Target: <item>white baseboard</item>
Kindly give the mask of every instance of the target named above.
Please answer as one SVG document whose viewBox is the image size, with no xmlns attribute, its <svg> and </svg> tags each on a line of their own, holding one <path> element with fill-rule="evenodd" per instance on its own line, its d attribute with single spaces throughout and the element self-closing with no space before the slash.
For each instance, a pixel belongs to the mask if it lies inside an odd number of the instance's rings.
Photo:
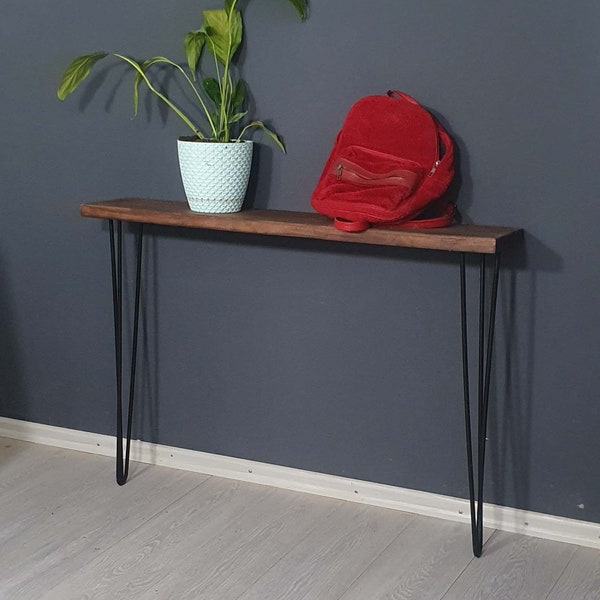
<svg viewBox="0 0 600 600">
<path fill-rule="evenodd" d="M 468 500 L 419 491 L 263 463 L 133 440 L 131 454 L 133 461 L 163 466 L 302 492 L 392 509 L 427 516 L 468 523 L 470 519 Z M 493 505 L 484 504 L 485 527 L 594 548 L 600 548 L 600 524 Z M 0 436 L 68 449 L 115 457 L 115 437 L 0 417 Z"/>
</svg>

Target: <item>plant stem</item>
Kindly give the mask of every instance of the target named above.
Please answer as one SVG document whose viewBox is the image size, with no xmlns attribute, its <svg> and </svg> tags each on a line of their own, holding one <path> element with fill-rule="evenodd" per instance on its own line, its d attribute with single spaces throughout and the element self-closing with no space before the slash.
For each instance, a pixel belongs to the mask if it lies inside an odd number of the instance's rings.
<svg viewBox="0 0 600 600">
<path fill-rule="evenodd" d="M 215 125 L 205 104 L 201 96 L 196 87 L 185 71 L 181 66 L 166 58 L 161 56 L 161 61 L 166 63 L 178 69 L 182 74 L 193 90 L 203 109 L 212 131 L 215 138 L 217 137 L 217 133 Z"/>
<path fill-rule="evenodd" d="M 234 90 L 231 89 L 231 79 L 229 73 L 230 62 L 232 57 L 228 55 L 227 60 L 224 66 L 222 90 L 221 115 L 225 140 L 224 141 L 229 142 L 230 138 L 230 125 L 228 120 L 230 99 Z M 231 19 L 234 12 L 237 0 L 233 0 L 229 10 L 228 19 Z M 233 42 L 232 37 L 231 26 L 228 26 L 228 33 L 229 37 L 228 46 L 230 52 Z"/>
<path fill-rule="evenodd" d="M 119 54 L 115 53 L 114 56 L 126 62 L 137 71 L 144 80 L 150 90 L 168 105 L 186 124 L 193 131 L 195 135 L 201 139 L 204 139 L 204 137 L 187 116 L 179 109 L 165 96 L 155 88 L 153 86 L 144 72 L 136 62 L 129 58 Z"/>
<path fill-rule="evenodd" d="M 218 83 L 221 96 L 221 104 L 219 112 L 219 130 L 218 139 L 221 141 L 229 141 L 227 140 L 223 140 L 223 119 L 222 112 L 223 100 L 226 92 L 225 91 L 221 77 L 217 55 L 216 51 L 214 51 L 214 45 L 213 41 L 209 37 L 209 41 L 213 46 L 213 52 L 212 52 L 215 64 L 216 75 L 216 79 Z"/>
</svg>

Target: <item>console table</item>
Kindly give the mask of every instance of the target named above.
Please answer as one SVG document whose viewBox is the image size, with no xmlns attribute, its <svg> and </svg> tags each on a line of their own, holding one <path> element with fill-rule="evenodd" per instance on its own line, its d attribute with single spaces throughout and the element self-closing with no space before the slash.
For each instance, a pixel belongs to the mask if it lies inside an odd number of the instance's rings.
<svg viewBox="0 0 600 600">
<path fill-rule="evenodd" d="M 99 202 L 81 204 L 81 216 L 109 220 L 115 338 L 117 417 L 116 480 L 122 486 L 128 479 L 134 396 L 140 304 L 142 245 L 145 224 L 235 232 L 249 234 L 317 239 L 335 243 L 364 244 L 454 252 L 458 257 L 460 276 L 460 313 L 462 337 L 462 356 L 463 394 L 473 554 L 479 558 L 482 551 L 483 529 L 483 488 L 489 394 L 500 261 L 502 251 L 522 238 L 523 230 L 514 228 L 472 225 L 457 225 L 442 229 L 392 229 L 374 228 L 358 233 L 349 233 L 336 230 L 329 219 L 314 213 L 267 210 L 245 210 L 240 213 L 212 215 L 191 212 L 185 202 L 126 198 Z M 122 222 L 137 223 L 136 268 L 132 349 L 129 378 L 129 398 L 124 456 L 123 420 L 123 239 Z M 468 310 L 466 288 L 466 257 L 469 253 L 479 257 L 479 281 L 477 402 L 474 409 L 477 423 L 476 449 L 472 437 L 468 334 Z M 491 294 L 487 288 L 488 254 L 491 258 Z"/>
</svg>

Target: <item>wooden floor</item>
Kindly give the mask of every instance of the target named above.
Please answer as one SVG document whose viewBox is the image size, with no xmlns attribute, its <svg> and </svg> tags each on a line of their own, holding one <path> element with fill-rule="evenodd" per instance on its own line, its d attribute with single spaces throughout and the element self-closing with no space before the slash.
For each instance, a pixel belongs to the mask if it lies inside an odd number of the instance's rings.
<svg viewBox="0 0 600 600">
<path fill-rule="evenodd" d="M 600 600 L 600 551 L 495 531 L 486 531 L 487 541 L 482 559 L 472 558 L 467 525 L 166 468 L 133 464 L 131 480 L 122 488 L 114 483 L 112 459 L 0 438 L 0 598 L 29 600 L 85 598 L 247 600 L 467 600 L 471 599 L 502 600 Z"/>
</svg>

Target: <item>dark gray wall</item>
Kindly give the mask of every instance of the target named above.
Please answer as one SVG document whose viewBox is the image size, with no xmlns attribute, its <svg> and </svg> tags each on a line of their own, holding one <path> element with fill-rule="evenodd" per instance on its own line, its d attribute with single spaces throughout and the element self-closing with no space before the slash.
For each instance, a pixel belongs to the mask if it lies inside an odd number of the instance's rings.
<svg viewBox="0 0 600 600">
<path fill-rule="evenodd" d="M 599 350 L 598 138 L 600 7 L 595 0 L 573 3 L 509 0 L 501 3 L 398 0 L 313 0 L 310 20 L 303 25 L 281 0 L 250 0 L 242 71 L 252 90 L 256 113 L 283 134 L 289 151 L 284 157 L 265 144 L 258 153 L 249 205 L 303 211 L 344 114 L 355 98 L 396 88 L 409 92 L 440 116 L 458 142 L 460 205 L 465 221 L 520 226 L 527 230 L 525 245 L 508 256 L 501 280 L 497 348 L 490 417 L 488 499 L 499 504 L 600 522 Z M 457 268 L 453 258 L 418 251 L 347 248 L 303 241 L 262 239 L 155 228 L 146 248 L 140 404 L 133 436 L 155 442 L 436 492 L 466 498 L 460 373 Z M 107 229 L 103 223 L 78 217 L 79 202 L 129 195 L 183 200 L 174 141 L 185 130 L 148 98 L 137 120 L 131 121 L 130 79 L 120 67 L 102 67 L 82 93 L 60 104 L 54 87 L 72 56 L 100 49 L 121 50 L 137 56 L 164 54 L 181 60 L 180 36 L 198 24 L 201 4 L 194 0 L 156 1 L 4 0 L 0 28 L 0 183 L 0 415 L 107 434 L 113 431 L 113 342 Z"/>
</svg>

